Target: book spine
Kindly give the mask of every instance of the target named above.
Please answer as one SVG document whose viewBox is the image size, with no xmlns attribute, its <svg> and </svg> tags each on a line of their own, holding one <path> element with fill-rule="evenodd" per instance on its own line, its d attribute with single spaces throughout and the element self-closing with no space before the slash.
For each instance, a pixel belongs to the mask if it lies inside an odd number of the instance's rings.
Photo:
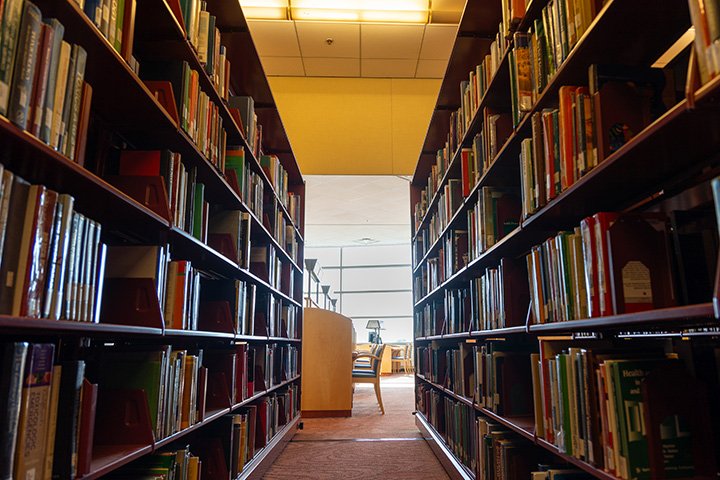
<svg viewBox="0 0 720 480">
<path fill-rule="evenodd" d="M 23 12 L 23 0 L 6 0 L 2 17 L 0 17 L 0 33 L 2 34 L 0 40 L 0 115 L 7 116 L 10 98 L 10 92 L 15 66 L 15 60 L 21 23 Z"/>
<path fill-rule="evenodd" d="M 60 59 L 63 42 L 64 31 L 64 27 L 60 22 L 55 19 L 50 19 L 50 23 L 53 29 L 53 35 L 52 50 L 49 68 L 47 87 L 44 104 L 42 106 L 42 114 L 38 114 L 41 118 L 40 122 L 39 135 L 40 140 L 51 145 L 51 136 L 54 114 L 54 109 L 56 98 L 56 90 L 58 83 L 58 75 L 61 70 Z"/>
<path fill-rule="evenodd" d="M 13 478 L 14 465 L 23 388 L 23 376 L 28 348 L 28 344 L 24 342 L 6 344 L 2 364 L 4 374 L 0 379 L 0 405 L 4 414 L 0 416 L 0 479 L 9 480 Z"/>
<path fill-rule="evenodd" d="M 87 53 L 84 48 L 78 46 L 77 51 L 75 74 L 72 83 L 69 82 L 68 88 L 72 88 L 72 99 L 70 109 L 70 114 L 68 128 L 68 138 L 67 147 L 65 150 L 65 155 L 75 161 L 76 153 L 76 145 L 78 130 L 77 132 L 80 113 L 80 109 L 82 98 L 82 92 L 85 72 L 87 59 Z"/>
<path fill-rule="evenodd" d="M 32 89 L 37 60 L 41 33 L 41 12 L 35 5 L 26 0 L 24 8 L 18 43 L 17 64 L 14 70 L 8 115 L 10 121 L 22 129 L 27 129 L 27 124 L 32 93 Z"/>
</svg>

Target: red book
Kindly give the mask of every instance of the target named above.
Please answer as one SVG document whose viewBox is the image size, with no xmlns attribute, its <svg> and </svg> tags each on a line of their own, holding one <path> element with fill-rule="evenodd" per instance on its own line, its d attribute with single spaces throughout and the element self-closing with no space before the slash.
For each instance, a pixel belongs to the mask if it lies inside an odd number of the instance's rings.
<svg viewBox="0 0 720 480">
<path fill-rule="evenodd" d="M 95 420 L 97 405 L 98 385 L 90 383 L 87 379 L 83 379 L 82 394 L 78 444 L 78 476 L 81 476 L 91 471 L 92 450 L 94 437 Z"/>
<path fill-rule="evenodd" d="M 235 399 L 236 397 L 236 404 L 248 398 L 248 381 L 247 377 L 248 359 L 247 344 L 236 344 L 235 348 L 236 354 L 236 380 L 235 384 L 236 392 Z"/>
<path fill-rule="evenodd" d="M 573 97 L 578 87 L 570 86 L 561 86 L 559 92 L 559 108 L 560 114 L 559 118 L 560 140 L 561 172 L 561 181 L 562 189 L 565 190 L 576 181 L 575 174 L 575 164 L 573 142 L 574 138 L 573 107 Z"/>
<path fill-rule="evenodd" d="M 265 398 L 257 404 L 257 413 L 255 429 L 255 448 L 262 448 L 266 446 L 267 442 L 267 435 L 268 431 L 267 427 L 268 419 L 268 408 L 267 399 Z"/>
<path fill-rule="evenodd" d="M 596 265 L 598 270 L 598 288 L 597 292 L 599 305 L 598 312 L 598 316 L 606 316 L 614 314 L 611 286 L 611 266 L 609 255 L 607 233 L 612 224 L 617 221 L 619 217 L 619 213 L 611 212 L 601 212 L 595 214 L 593 217 L 595 223 L 594 236 L 597 259 Z"/>
<path fill-rule="evenodd" d="M 463 197 L 467 198 L 474 183 L 474 178 L 470 178 L 474 172 L 471 172 L 471 161 L 472 149 L 468 148 L 463 148 L 461 151 L 461 162 L 462 184 L 462 191 Z"/>
</svg>

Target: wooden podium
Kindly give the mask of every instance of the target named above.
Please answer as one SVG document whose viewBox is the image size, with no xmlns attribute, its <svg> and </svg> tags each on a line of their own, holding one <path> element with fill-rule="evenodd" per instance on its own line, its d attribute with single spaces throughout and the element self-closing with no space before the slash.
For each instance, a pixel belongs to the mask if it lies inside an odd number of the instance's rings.
<svg viewBox="0 0 720 480">
<path fill-rule="evenodd" d="M 314 308 L 305 308 L 303 317 L 302 360 L 303 367 L 301 404 L 302 416 L 306 418 L 331 417 L 350 417 L 352 412 L 352 365 L 353 327 L 351 319 L 332 311 Z"/>
</svg>

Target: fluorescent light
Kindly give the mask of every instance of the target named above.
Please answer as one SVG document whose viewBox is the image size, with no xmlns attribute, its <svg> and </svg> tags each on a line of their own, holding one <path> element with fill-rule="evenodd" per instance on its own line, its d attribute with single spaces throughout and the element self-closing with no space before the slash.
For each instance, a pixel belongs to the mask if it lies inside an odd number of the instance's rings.
<svg viewBox="0 0 720 480">
<path fill-rule="evenodd" d="M 253 19 L 276 20 L 288 20 L 288 0 L 241 0 L 241 7 L 246 18 Z"/>
<path fill-rule="evenodd" d="M 393 23 L 427 23 L 429 19 L 429 0 L 348 0 L 341 2 L 334 0 L 241 0 L 241 5 L 246 17 L 254 19 L 288 19 L 288 9 L 292 20 Z"/>
</svg>

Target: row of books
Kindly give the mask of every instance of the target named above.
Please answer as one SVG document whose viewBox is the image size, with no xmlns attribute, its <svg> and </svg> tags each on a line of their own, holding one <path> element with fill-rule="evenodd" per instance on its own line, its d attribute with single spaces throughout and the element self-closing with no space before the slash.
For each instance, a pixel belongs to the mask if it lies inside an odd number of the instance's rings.
<svg viewBox="0 0 720 480">
<path fill-rule="evenodd" d="M 703 83 L 716 76 L 720 71 L 720 43 L 717 42 L 720 37 L 720 5 L 717 0 L 688 0 L 689 9 L 695 32 L 695 38 L 694 38 L 697 62 L 699 67 L 700 78 Z"/>
<path fill-rule="evenodd" d="M 216 331 L 244 335 L 280 336 L 286 338 L 294 338 L 299 334 L 297 306 L 278 300 L 273 293 L 258 293 L 256 284 L 234 279 L 223 279 L 217 278 L 197 268 L 189 260 L 173 259 L 168 246 L 146 245 L 119 245 L 108 247 L 105 276 L 111 279 L 150 279 L 153 283 L 160 310 L 163 314 L 165 328 L 171 329 Z"/>
<path fill-rule="evenodd" d="M 100 240 L 102 229 L 100 224 L 74 211 L 74 198 L 65 194 L 60 194 L 41 185 L 31 185 L 20 177 L 1 167 L 2 181 L 0 188 L 0 224 L 4 225 L 0 232 L 0 277 L 2 281 L 0 292 L 0 312 L 8 315 L 92 322 L 98 322 L 100 304 L 102 296 L 106 248 Z"/>
<path fill-rule="evenodd" d="M 66 361 L 55 364 L 55 345 L 50 343 L 39 343 L 15 342 L 0 345 L 3 377 L 0 387 L 0 404 L 4 413 L 0 420 L 4 433 L 0 439 L 0 473 L 3 478 L 73 479 L 89 471 L 94 433 L 96 404 L 98 391 L 96 384 L 89 383 L 85 378 L 85 361 Z"/>
<path fill-rule="evenodd" d="M 417 408 L 426 417 L 428 421 L 443 438 L 457 458 L 469 469 L 474 472 L 477 466 L 477 436 L 474 430 L 475 420 L 475 412 L 472 407 L 447 397 L 423 383 L 419 383 L 417 390 Z"/>
<path fill-rule="evenodd" d="M 259 219 L 264 219 L 264 200 L 265 196 L 264 187 L 264 183 L 260 175 L 253 171 L 245 158 L 245 149 L 241 147 L 233 148 L 227 150 L 225 174 L 231 187 L 236 191 L 245 204 L 255 215 Z"/>
<path fill-rule="evenodd" d="M 250 150 L 251 155 L 258 159 L 262 157 L 262 125 L 258 123 L 258 117 L 255 111 L 255 106 L 253 97 L 249 96 L 231 96 L 228 101 L 228 105 L 231 109 L 231 112 L 236 111 L 235 119 L 241 126 Z"/>
<path fill-rule="evenodd" d="M 706 390 L 702 383 L 691 375 L 676 354 L 664 352 L 661 344 L 639 351 L 628 346 L 619 348 L 600 343 L 578 343 L 540 340 L 540 354 L 534 354 L 532 360 L 534 383 L 535 418 L 539 436 L 554 444 L 564 453 L 582 460 L 626 480 L 651 478 L 651 463 L 667 472 L 676 472 L 681 476 L 692 476 L 701 472 L 708 462 L 715 468 L 710 445 L 702 462 L 693 453 L 693 442 L 689 440 L 691 434 L 700 438 L 709 433 L 709 414 Z M 672 396 L 667 388 L 677 388 L 683 394 Z"/>
<path fill-rule="evenodd" d="M 75 0 L 81 8 L 110 44 L 131 67 L 137 73 L 139 65 L 133 54 L 134 25 L 135 21 L 136 0 L 122 0 L 118 1 L 108 0 Z"/>
<path fill-rule="evenodd" d="M 172 117 L 176 118 L 179 126 L 185 131 L 205 157 L 221 171 L 225 169 L 225 155 L 227 143 L 227 134 L 223 125 L 223 119 L 220 113 L 220 109 L 201 88 L 199 74 L 185 61 L 161 61 L 159 62 L 144 62 L 141 69 L 141 77 L 145 82 L 169 82 L 173 90 L 169 93 L 175 100 L 174 106 L 168 98 L 163 107 L 175 111 L 169 112 Z"/>
<path fill-rule="evenodd" d="M 145 456 L 118 471 L 107 476 L 113 480 L 131 480 L 141 478 L 169 480 L 201 480 L 204 466 L 201 458 L 193 454 L 190 447 L 179 449 L 156 452 L 151 455 Z"/>
<path fill-rule="evenodd" d="M 489 187 L 478 189 L 477 200 L 472 209 L 467 210 L 468 240 L 468 253 L 469 261 L 479 257 L 486 251 L 518 227 L 520 223 L 521 203 L 517 189 L 512 187 Z"/>
<path fill-rule="evenodd" d="M 450 166 L 451 157 L 454 152 L 450 150 L 450 146 L 447 142 L 445 147 L 437 151 L 435 163 L 431 167 L 426 187 L 420 192 L 421 197 L 414 207 L 414 229 L 417 231 L 428 210 L 429 204 L 440 187 L 440 184 Z"/>
<path fill-rule="evenodd" d="M 675 289 L 666 234 L 666 217 L 661 214 L 625 214 L 601 212 L 583 220 L 572 232 L 562 232 L 533 248 L 527 257 L 528 273 L 534 323 L 555 322 L 635 312 L 676 305 Z"/>
<path fill-rule="evenodd" d="M 460 145 L 465 134 L 478 110 L 480 104 L 487 90 L 489 85 L 498 69 L 508 47 L 508 43 L 500 31 L 501 25 L 497 33 L 481 63 L 474 68 L 469 74 L 468 80 L 465 80 L 460 83 L 460 93 L 461 105 L 456 114 L 460 120 L 459 126 L 456 130 L 456 140 L 455 145 Z"/>
<path fill-rule="evenodd" d="M 276 248 L 272 245 L 252 245 L 250 251 L 250 271 L 261 279 L 265 281 L 275 288 L 293 298 L 295 290 L 295 272 L 291 263 L 281 260 L 277 253 Z"/>
<path fill-rule="evenodd" d="M 552 0 L 542 9 L 541 18 L 535 19 L 529 33 L 516 32 L 513 36 L 514 47 L 510 54 L 510 83 L 513 108 L 513 121 L 516 126 L 526 113 L 531 110 L 535 102 L 594 19 L 602 6 L 598 0 Z"/>
<path fill-rule="evenodd" d="M 180 7 L 180 23 L 184 28 L 187 37 L 197 53 L 198 59 L 215 85 L 221 97 L 227 100 L 229 93 L 229 83 L 230 63 L 227 59 L 226 47 L 221 44 L 220 30 L 217 26 L 217 17 L 208 13 L 206 2 L 196 0 L 194 1 L 182 1 Z"/>
<path fill-rule="evenodd" d="M 417 369 L 425 378 L 439 385 L 452 390 L 457 394 L 467 398 L 479 406 L 504 416 L 531 415 L 533 411 L 530 372 L 528 365 L 530 355 L 525 348 L 493 342 L 480 345 L 462 343 L 457 346 L 421 346 L 417 348 Z"/>
<path fill-rule="evenodd" d="M 41 11 L 31 1 L 13 0 L 8 2 L 0 12 L 0 32 L 2 36 L 2 47 L 0 51 L 0 113 L 21 129 L 25 130 L 70 159 L 83 163 L 86 133 L 89 121 L 89 113 L 93 90 L 84 80 L 88 52 L 80 45 L 72 45 L 64 40 L 64 26 L 56 19 L 43 20 Z"/>
</svg>

